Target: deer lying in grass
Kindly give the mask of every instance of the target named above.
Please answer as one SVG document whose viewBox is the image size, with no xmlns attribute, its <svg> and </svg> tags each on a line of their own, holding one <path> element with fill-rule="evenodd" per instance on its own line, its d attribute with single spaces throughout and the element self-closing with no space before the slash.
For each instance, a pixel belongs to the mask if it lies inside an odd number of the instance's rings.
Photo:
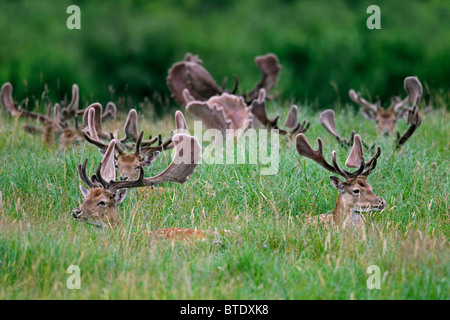
<svg viewBox="0 0 450 320">
<path fill-rule="evenodd" d="M 163 144 L 160 136 L 143 141 L 143 131 L 138 135 L 138 116 L 136 110 L 130 109 L 124 128 L 125 137 L 121 139 L 105 132 L 103 129 L 101 118 L 97 115 L 100 115 L 99 104 L 93 104 L 87 109 L 84 117 L 87 125 L 88 130 L 84 134 L 87 141 L 98 147 L 101 153 L 105 152 L 108 147 L 108 143 L 113 139 L 117 139 L 115 146 L 115 163 L 118 173 L 119 180 L 125 180 L 138 178 L 141 163 L 145 167 L 150 166 L 157 158 L 162 151 L 172 149 L 174 145 L 170 137 Z M 185 133 L 187 129 L 187 125 L 183 114 L 179 111 L 175 112 L 176 133 Z M 156 147 L 151 145 L 158 142 Z"/>
<path fill-rule="evenodd" d="M 0 98 L 2 103 L 5 107 L 10 115 L 14 117 L 20 117 L 34 119 L 41 123 L 43 127 L 39 127 L 28 125 L 24 126 L 24 130 L 32 134 L 40 134 L 46 144 L 51 144 L 56 140 L 58 140 L 60 148 L 70 148 L 84 141 L 82 130 L 78 125 L 77 116 L 84 110 L 78 110 L 79 100 L 79 92 L 78 87 L 75 83 L 72 88 L 72 98 L 67 107 L 61 108 L 58 103 L 53 107 L 47 98 L 47 112 L 45 115 L 29 111 L 19 108 L 17 103 L 15 103 L 12 97 L 13 86 L 9 83 L 5 83 L 2 87 L 0 94 Z M 117 110 L 116 106 L 111 101 L 101 119 L 108 119 L 115 118 Z M 68 120 L 74 120 L 74 128 L 69 128 Z"/>
<path fill-rule="evenodd" d="M 412 106 L 405 111 L 401 111 L 407 116 L 407 123 L 409 127 L 406 132 L 402 135 L 397 131 L 397 138 L 395 144 L 396 149 L 400 149 L 403 144 L 405 144 L 420 125 L 422 120 L 418 112 L 418 107 L 422 94 L 422 86 L 419 80 L 415 77 L 407 77 L 404 81 L 404 85 L 405 91 L 409 94 L 407 100 L 411 101 Z M 329 109 L 321 113 L 319 119 L 320 122 L 325 129 L 335 137 L 342 147 L 346 148 L 350 147 L 354 138 L 355 133 L 353 130 L 349 140 L 344 139 L 338 134 L 335 123 L 335 114 L 333 110 Z M 369 150 L 374 150 L 375 144 L 369 146 L 363 142 L 362 143 L 364 147 Z M 388 112 L 389 110 L 385 110 L 380 107 L 381 112 Z M 383 122 L 383 126 L 386 125 L 387 122 Z M 395 122 L 389 123 L 393 126 Z"/>
<path fill-rule="evenodd" d="M 356 103 L 360 105 L 360 112 L 368 119 L 376 121 L 378 131 L 384 135 L 394 135 L 395 127 L 397 121 L 407 116 L 409 107 L 408 102 L 410 102 L 414 105 L 409 92 L 407 97 L 403 99 L 397 96 L 396 96 L 391 99 L 391 103 L 388 109 L 383 108 L 378 97 L 375 103 L 370 102 L 363 98 L 360 93 L 356 93 L 352 88 L 349 92 L 350 98 Z M 422 92 L 422 86 L 417 77 L 407 77 L 404 81 L 405 90 L 407 85 L 416 89 L 420 88 L 420 92 Z"/>
<path fill-rule="evenodd" d="M 266 104 L 265 100 L 266 96 L 266 92 L 264 88 L 262 88 L 259 93 L 258 98 L 254 100 L 251 105 L 251 111 L 255 119 L 254 123 L 259 123 L 265 127 L 269 129 L 278 129 L 280 134 L 285 135 L 289 137 L 295 137 L 299 133 L 304 133 L 309 129 L 310 123 L 306 123 L 305 119 L 301 124 L 298 120 L 298 107 L 295 105 L 291 106 L 289 113 L 284 125 L 290 129 L 283 129 L 279 128 L 278 123 L 280 116 L 277 116 L 272 120 L 268 118 Z"/>
<path fill-rule="evenodd" d="M 339 192 L 338 199 L 332 214 L 323 214 L 317 217 L 319 222 L 324 222 L 343 223 L 345 227 L 348 224 L 353 225 L 362 226 L 364 223 L 359 214 L 363 212 L 381 211 L 385 208 L 386 204 L 385 200 L 375 194 L 367 181 L 367 177 L 376 168 L 377 160 L 381 153 L 381 149 L 379 146 L 374 156 L 367 162 L 365 163 L 361 139 L 357 133 L 354 137 L 354 143 L 345 165 L 351 168 L 359 168 L 355 171 L 351 172 L 341 168 L 337 162 L 335 150 L 332 153 L 332 164 L 328 163 L 323 156 L 322 140 L 318 137 L 318 150 L 313 150 L 304 135 L 300 133 L 296 137 L 296 147 L 299 154 L 311 159 L 332 173 L 337 174 L 344 178 L 344 181 L 334 176 L 330 176 L 331 185 Z"/>
<path fill-rule="evenodd" d="M 186 182 L 189 176 L 194 173 L 197 166 L 201 158 L 201 147 L 196 138 L 185 134 L 181 133 L 173 135 L 173 139 L 175 155 L 170 165 L 161 173 L 155 177 L 144 178 L 144 168 L 142 162 L 139 167 L 139 176 L 136 180 L 115 181 L 115 176 L 114 151 L 118 141 L 115 139 L 110 142 L 102 160 L 96 170 L 96 174 L 89 178 L 86 172 L 87 158 L 82 165 L 78 165 L 78 171 L 81 179 L 87 185 L 89 189 L 79 186 L 84 198 L 81 205 L 73 210 L 71 215 L 74 219 L 103 227 L 110 226 L 112 227 L 120 225 L 119 205 L 125 199 L 128 188 L 136 188 L 157 185 L 169 181 L 180 183 Z M 205 239 L 206 233 L 200 230 L 179 228 L 170 228 L 151 232 L 150 235 L 157 235 L 165 238 L 178 240 L 183 239 Z"/>
<path fill-rule="evenodd" d="M 218 96 L 228 92 L 225 89 L 227 80 L 225 78 L 220 88 L 206 69 L 202 65 L 202 60 L 197 56 L 189 53 L 185 55 L 184 61 L 173 64 L 168 73 L 167 82 L 169 88 L 172 93 L 172 97 L 181 105 L 185 106 L 192 100 L 187 100 L 183 92 L 186 88 L 193 100 L 200 101 L 205 101 L 214 96 Z M 254 60 L 261 72 L 261 79 L 250 92 L 242 95 L 245 102 L 249 104 L 257 97 L 261 88 L 263 88 L 268 92 L 274 88 L 277 82 L 281 67 L 278 62 L 278 58 L 273 54 L 268 54 L 263 56 L 257 56 Z M 235 94 L 238 88 L 238 80 L 235 75 L 235 85 L 232 91 L 227 93 Z"/>
</svg>

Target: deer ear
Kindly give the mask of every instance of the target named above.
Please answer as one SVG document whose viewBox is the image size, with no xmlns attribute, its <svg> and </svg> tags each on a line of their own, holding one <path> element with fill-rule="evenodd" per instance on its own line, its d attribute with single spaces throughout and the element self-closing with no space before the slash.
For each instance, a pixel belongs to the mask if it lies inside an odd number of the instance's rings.
<svg viewBox="0 0 450 320">
<path fill-rule="evenodd" d="M 330 176 L 330 182 L 333 187 L 338 191 L 341 193 L 343 193 L 345 189 L 342 180 L 339 178 L 334 176 Z"/>
<path fill-rule="evenodd" d="M 80 186 L 80 190 L 84 198 L 85 197 L 88 195 L 89 191 L 89 190 L 85 188 L 81 185 Z"/>
<path fill-rule="evenodd" d="M 120 189 L 116 191 L 114 198 L 115 205 L 118 206 L 126 197 L 128 189 Z"/>
</svg>

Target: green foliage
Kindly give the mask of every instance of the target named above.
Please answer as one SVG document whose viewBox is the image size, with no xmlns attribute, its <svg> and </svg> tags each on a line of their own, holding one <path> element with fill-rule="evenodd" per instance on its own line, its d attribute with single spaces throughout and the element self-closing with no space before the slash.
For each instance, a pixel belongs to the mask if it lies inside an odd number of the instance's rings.
<svg viewBox="0 0 450 320">
<path fill-rule="evenodd" d="M 392 94 L 404 94 L 402 82 L 405 76 L 416 75 L 433 90 L 448 89 L 448 71 L 450 67 L 450 5 L 448 1 L 376 1 L 381 9 L 381 30 L 368 30 L 366 8 L 374 1 L 282 1 L 268 0 L 263 2 L 254 0 L 230 1 L 187 0 L 181 1 L 129 1 L 123 0 L 106 2 L 76 1 L 81 8 L 82 30 L 67 30 L 66 25 L 66 9 L 73 1 L 3 1 L 0 13 L 0 42 L 3 48 L 0 52 L 0 82 L 12 81 L 19 99 L 25 95 L 40 95 L 44 82 L 49 84 L 51 97 L 56 100 L 69 93 L 72 82 L 80 85 L 83 103 L 97 101 L 105 102 L 118 96 L 127 98 L 119 107 L 129 109 L 147 96 L 155 103 L 159 114 L 166 108 L 169 94 L 165 79 L 171 64 L 182 59 L 186 52 L 197 53 L 218 83 L 225 77 L 240 76 L 241 93 L 250 90 L 259 79 L 259 72 L 253 61 L 255 56 L 271 52 L 277 53 L 283 68 L 277 89 L 283 98 L 317 102 L 312 107 L 329 105 L 338 98 L 345 103 L 349 101 L 347 93 L 349 88 L 368 90 L 386 102 Z"/>
<path fill-rule="evenodd" d="M 0 210 L 0 299 L 118 299 L 339 299 L 449 299 L 448 195 L 449 191 L 449 116 L 444 107 L 426 115 L 422 125 L 414 136 L 401 151 L 393 151 L 393 138 L 377 137 L 374 124 L 349 111 L 338 113 L 337 126 L 343 136 L 349 136 L 351 128 L 357 130 L 368 143 L 375 142 L 383 148 L 376 170 L 368 178 L 375 192 L 387 201 L 387 207 L 383 212 L 366 215 L 366 235 L 332 227 L 328 228 L 308 223 L 308 217 L 332 211 L 337 192 L 329 184 L 328 173 L 308 159 L 301 158 L 290 143 L 282 138 L 281 161 L 278 175 L 260 177 L 258 165 L 200 165 L 185 185 L 167 184 L 170 190 L 159 196 L 134 190 L 120 206 L 123 228 L 101 230 L 93 226 L 73 221 L 68 214 L 81 203 L 76 165 L 89 157 L 89 172 L 93 172 L 101 157 L 94 147 L 87 145 L 72 151 L 60 152 L 51 147 L 43 147 L 38 137 L 30 137 L 19 128 L 24 123 L 11 120 L 3 109 L 0 124 L 0 188 L 2 195 Z M 182 227 L 233 232 L 193 244 L 151 240 L 144 232 L 168 227 Z M 301 109 L 301 117 L 311 121 L 311 128 L 306 134 L 314 148 L 319 135 L 324 141 L 324 154 L 328 156 L 336 149 L 341 163 L 347 155 L 317 121 L 318 114 Z M 147 115 L 139 123 L 148 135 L 167 131 L 174 126 L 172 116 L 155 123 L 153 116 Z M 368 290 L 366 268 L 371 265 L 378 265 L 382 273 L 381 290 Z M 68 265 L 78 265 L 81 269 L 81 290 L 69 290 L 66 286 Z M 148 174 L 161 172 L 170 160 L 168 153 L 160 157 Z M 282 112 L 286 116 L 288 105 L 270 103 L 269 116 Z M 121 113 L 119 121 L 108 123 L 110 130 L 122 127 L 125 115 Z M 398 126 L 403 131 L 406 127 L 403 120 Z M 188 117 L 188 126 L 192 128 L 192 118 Z"/>
</svg>

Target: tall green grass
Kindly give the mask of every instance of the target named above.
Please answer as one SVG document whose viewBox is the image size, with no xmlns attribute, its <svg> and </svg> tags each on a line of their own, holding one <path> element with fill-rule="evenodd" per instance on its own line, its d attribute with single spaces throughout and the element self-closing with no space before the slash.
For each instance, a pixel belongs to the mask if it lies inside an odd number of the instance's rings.
<svg viewBox="0 0 450 320">
<path fill-rule="evenodd" d="M 200 165 L 185 185 L 167 184 L 168 191 L 159 196 L 135 191 L 130 193 L 120 207 L 122 227 L 114 230 L 74 222 L 68 213 L 82 202 L 76 165 L 86 158 L 90 159 L 88 169 L 92 174 L 101 158 L 95 147 L 88 145 L 62 152 L 42 144 L 39 138 L 30 136 L 21 130 L 22 121 L 12 120 L 3 109 L 0 124 L 0 190 L 3 196 L 0 217 L 0 299 L 231 299 L 449 299 L 449 176 L 449 116 L 444 107 L 425 115 L 422 126 L 401 151 L 395 151 L 393 138 L 377 137 L 374 124 L 351 112 L 337 113 L 337 128 L 346 137 L 353 128 L 369 143 L 374 142 L 383 148 L 376 170 L 368 178 L 375 192 L 387 201 L 387 208 L 383 212 L 366 215 L 366 235 L 333 227 L 327 228 L 309 223 L 308 216 L 332 211 L 337 196 L 328 179 L 329 174 L 313 162 L 298 155 L 292 143 L 281 138 L 281 161 L 278 175 L 260 177 L 258 165 Z M 194 243 L 175 243 L 147 238 L 143 231 L 168 227 L 192 227 L 211 231 L 231 230 L 231 234 L 214 236 L 207 240 Z M 318 115 L 301 106 L 301 116 L 313 123 L 306 135 L 314 148 L 316 137 L 324 139 L 324 153 L 328 158 L 335 149 L 342 164 L 347 154 L 319 124 Z M 172 115 L 156 122 L 150 113 L 140 120 L 140 125 L 148 134 L 169 133 L 174 124 Z M 371 265 L 379 265 L 382 275 L 381 290 L 368 290 L 366 268 Z M 69 290 L 66 286 L 68 265 L 78 265 L 81 269 L 81 290 Z M 146 174 L 154 174 L 163 170 L 171 159 L 167 153 Z M 268 106 L 270 115 L 280 112 L 286 116 L 289 105 L 272 103 Z M 109 128 L 122 128 L 125 114 L 110 124 Z M 402 131 L 406 128 L 404 121 L 398 125 Z M 191 128 L 193 119 L 188 116 L 188 123 Z"/>
</svg>

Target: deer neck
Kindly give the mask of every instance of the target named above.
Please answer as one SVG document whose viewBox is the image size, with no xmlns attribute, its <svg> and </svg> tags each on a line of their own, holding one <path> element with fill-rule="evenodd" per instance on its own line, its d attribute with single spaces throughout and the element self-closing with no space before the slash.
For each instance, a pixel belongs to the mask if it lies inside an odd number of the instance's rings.
<svg viewBox="0 0 450 320">
<path fill-rule="evenodd" d="M 359 214 L 354 212 L 353 208 L 353 204 L 349 204 L 344 201 L 343 197 L 340 193 L 339 195 L 333 212 L 333 220 L 336 222 L 341 222 L 347 220 L 349 217 L 353 222 L 357 223 L 360 219 L 360 215 Z"/>
</svg>

